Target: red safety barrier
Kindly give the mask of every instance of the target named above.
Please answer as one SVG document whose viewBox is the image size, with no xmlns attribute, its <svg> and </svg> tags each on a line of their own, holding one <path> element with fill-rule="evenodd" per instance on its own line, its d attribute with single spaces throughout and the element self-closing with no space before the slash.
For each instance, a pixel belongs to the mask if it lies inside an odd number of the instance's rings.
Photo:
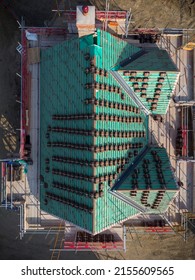
<svg viewBox="0 0 195 280">
<path fill-rule="evenodd" d="M 73 242 L 65 242 L 64 245 L 64 249 L 75 249 L 75 243 Z"/>
<path fill-rule="evenodd" d="M 22 54 L 21 52 L 22 58 L 22 63 L 21 67 L 22 77 L 22 95 L 21 114 L 21 121 L 20 140 L 20 157 L 23 158 L 24 156 L 24 148 L 26 133 L 26 118 L 27 98 L 28 95 L 27 90 L 28 87 L 27 82 L 28 71 L 27 70 L 27 41 L 26 37 L 25 30 L 22 30 Z"/>
<path fill-rule="evenodd" d="M 182 133 L 183 143 L 182 152 L 182 156 L 187 156 L 187 131 L 185 127 L 183 130 L 182 128 Z"/>
<path fill-rule="evenodd" d="M 126 16 L 127 12 L 125 11 L 107 11 L 109 12 L 103 11 L 96 11 L 95 14 L 96 19 L 101 20 L 105 20 L 107 18 L 108 20 L 115 19 L 115 20 L 120 19 L 126 19 Z M 64 11 L 63 15 L 69 20 L 76 20 L 76 11 L 72 11 L 66 10 L 68 11 Z"/>
<path fill-rule="evenodd" d="M 168 233 L 173 232 L 172 228 L 170 227 L 149 227 L 145 229 L 145 232 L 158 233 Z"/>
<path fill-rule="evenodd" d="M 35 27 L 31 27 L 26 30 L 31 33 L 36 33 L 38 35 L 48 35 L 46 36 L 53 35 L 63 35 L 67 34 L 67 32 L 66 28 L 53 28 L 55 27 L 51 28 L 45 27 L 39 28 Z"/>
<path fill-rule="evenodd" d="M 67 250 L 82 250 L 80 251 L 88 250 L 92 250 L 96 251 L 103 250 L 123 250 L 123 243 L 122 241 L 118 241 L 116 242 L 64 242 L 64 249 Z"/>
<path fill-rule="evenodd" d="M 117 20 L 118 19 L 126 19 L 126 16 L 127 12 L 125 11 L 107 11 L 109 12 L 101 11 L 96 11 L 96 19 L 100 19 L 99 20 L 107 18 L 108 20 L 113 19 Z"/>
<path fill-rule="evenodd" d="M 6 175 L 6 164 L 7 163 L 3 162 L 1 164 L 1 175 L 3 179 Z"/>
<path fill-rule="evenodd" d="M 136 28 L 138 29 L 134 29 L 133 32 L 133 33 L 140 34 L 160 34 L 160 33 L 159 29 L 154 28 L 153 30 L 153 28 L 149 29 L 145 28 Z"/>
</svg>

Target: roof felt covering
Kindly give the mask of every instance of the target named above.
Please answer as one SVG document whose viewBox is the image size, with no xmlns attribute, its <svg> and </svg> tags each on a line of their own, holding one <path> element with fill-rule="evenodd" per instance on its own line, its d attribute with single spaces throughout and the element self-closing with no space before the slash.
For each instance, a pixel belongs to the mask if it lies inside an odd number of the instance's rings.
<svg viewBox="0 0 195 280">
<path fill-rule="evenodd" d="M 178 72 L 178 70 L 176 66 L 169 56 L 169 55 L 166 50 L 162 50 L 157 48 L 147 48 L 149 49 L 144 49 L 145 52 L 136 59 L 128 64 L 119 68 L 121 70 L 127 70 L 146 71 L 165 71 Z"/>
<path fill-rule="evenodd" d="M 150 214 L 160 214 L 164 213 L 167 209 L 170 203 L 173 199 L 175 196 L 177 192 L 176 190 L 170 190 L 163 192 L 155 190 L 146 191 L 142 190 L 140 190 L 136 192 L 136 193 L 124 191 L 120 192 L 128 199 L 133 199 L 134 203 L 135 202 L 142 207 L 144 207 L 147 213 Z"/>
<path fill-rule="evenodd" d="M 142 71 L 133 71 L 130 70 L 126 71 L 118 71 L 119 73 L 141 101 L 146 108 L 151 111 L 152 114 L 158 114 L 162 115 L 166 114 L 170 101 L 173 92 L 175 88 L 178 75 L 178 73 L 176 72 L 148 71 L 150 72 Z"/>
<path fill-rule="evenodd" d="M 70 222 L 94 234 L 99 232 L 138 213 L 137 209 L 112 195 L 109 191 L 111 186 L 115 184 L 120 176 L 131 167 L 136 158 L 143 153 L 148 142 L 148 117 L 139 109 L 137 104 L 122 90 L 117 82 L 109 72 L 116 65 L 140 51 L 140 49 L 130 45 L 123 41 L 103 31 L 97 31 L 96 35 L 90 35 L 80 38 L 66 41 L 52 48 L 41 51 L 41 79 L 40 83 L 41 89 L 41 168 L 41 208 L 46 211 Z"/>
<path fill-rule="evenodd" d="M 93 227 L 93 220 L 90 212 L 93 207 L 93 200 L 84 194 L 93 191 L 93 182 L 83 180 L 71 177 L 76 173 L 81 173 L 92 177 L 93 171 L 92 166 L 82 166 L 73 162 L 77 160 L 88 161 L 93 161 L 93 154 L 87 150 L 76 149 L 77 145 L 93 145 L 93 137 L 80 134 L 69 133 L 53 131 L 49 128 L 55 129 L 60 127 L 77 129 L 92 130 L 94 122 L 90 119 L 84 120 L 57 120 L 53 119 L 53 115 L 62 115 L 91 114 L 93 110 L 91 105 L 86 107 L 83 101 L 89 95 L 81 84 L 85 81 L 91 82 L 91 77 L 87 75 L 79 69 L 87 67 L 88 63 L 80 49 L 80 40 L 76 39 L 61 44 L 49 49 L 41 51 L 41 71 L 40 75 L 41 79 L 40 83 L 41 91 L 41 109 L 40 111 L 41 117 L 41 175 L 43 176 L 41 186 L 41 206 L 45 211 L 74 223 L 91 231 Z M 75 207 L 70 206 L 74 202 L 75 206 L 82 204 L 86 206 L 87 211 L 82 211 Z M 63 176 L 59 174 L 66 171 L 70 176 Z M 65 198 L 59 202 L 59 197 Z M 60 143 L 64 143 L 64 147 L 60 146 Z M 89 44 L 91 44 L 90 39 L 88 35 Z M 51 195 L 53 195 L 53 199 L 50 199 Z M 47 199 L 48 203 L 44 201 Z"/>
<path fill-rule="evenodd" d="M 175 190 L 177 189 L 171 168 L 169 159 L 165 148 L 157 147 L 148 147 L 142 155 L 138 156 L 131 167 L 128 172 L 128 176 L 125 181 L 121 183 L 117 186 L 113 187 L 113 189 L 118 190 L 134 190 L 136 186 L 136 190 L 146 190 L 144 189 L 159 190 L 164 189 Z"/>
<path fill-rule="evenodd" d="M 168 205 L 176 193 L 178 189 L 170 164 L 170 162 L 165 148 L 157 147 L 146 147 L 145 151 L 139 155 L 133 163 L 120 177 L 111 190 L 119 192 L 131 199 L 133 198 L 133 200 L 142 206 L 147 205 L 147 212 L 164 212 L 167 208 Z M 154 202 L 159 192 L 163 194 L 157 209 L 154 208 Z M 147 203 L 143 203 L 142 199 L 145 192 L 148 192 Z"/>
</svg>

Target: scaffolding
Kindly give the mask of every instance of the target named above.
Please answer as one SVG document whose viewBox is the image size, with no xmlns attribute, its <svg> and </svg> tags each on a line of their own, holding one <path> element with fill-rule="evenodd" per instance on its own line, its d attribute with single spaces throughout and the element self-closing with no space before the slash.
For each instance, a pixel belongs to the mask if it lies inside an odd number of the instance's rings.
<svg viewBox="0 0 195 280">
<path fill-rule="evenodd" d="M 108 30 L 113 33 L 118 34 L 123 36 L 128 34 L 128 29 L 131 19 L 132 14 L 128 12 L 130 11 L 110 11 L 109 9 L 109 5 L 110 1 L 106 1 L 105 6 L 105 10 L 100 11 L 96 9 L 95 12 L 95 25 L 96 29 Z M 56 9 L 51 10 L 61 16 L 68 25 L 68 30 L 69 28 L 70 33 L 74 34 L 78 33 L 78 30 L 75 23 L 77 19 L 77 11 L 71 9 L 70 4 L 69 6 L 70 10 L 65 10 L 63 5 L 59 7 Z M 89 8 L 91 7 L 93 6 L 89 6 Z"/>
<path fill-rule="evenodd" d="M 32 28 L 34 29 L 29 29 L 29 32 L 35 32 L 39 34 L 40 30 L 38 29 L 36 29 Z M 50 35 L 50 29 L 46 30 L 49 32 Z M 44 30 L 44 32 L 45 32 L 45 31 Z M 47 34 L 48 36 L 48 33 Z"/>
<path fill-rule="evenodd" d="M 191 51 L 195 49 L 195 35 L 194 30 L 192 31 L 190 30 L 189 32 L 188 30 L 184 32 L 183 37 L 183 43 L 182 47 L 184 50 Z"/>
<path fill-rule="evenodd" d="M 59 226 L 51 227 L 45 227 L 38 223 L 37 222 L 37 227 L 27 228 L 24 221 L 26 217 L 25 210 L 25 204 L 20 204 L 20 238 L 22 238 L 25 233 L 32 233 L 36 229 L 37 233 L 50 234 L 56 235 L 53 249 L 51 249 L 52 253 L 51 259 L 59 259 L 61 251 L 88 251 L 117 250 L 126 251 L 126 234 L 135 234 L 139 246 L 142 246 L 141 242 L 138 235 L 141 232 L 145 234 L 156 234 L 160 236 L 162 234 L 171 234 L 177 232 L 184 232 L 184 240 L 187 240 L 187 237 L 190 227 L 194 229 L 194 223 L 195 215 L 190 212 L 185 212 L 180 216 L 182 216 L 180 228 L 178 226 L 174 227 L 175 231 L 168 225 L 159 226 L 159 225 L 146 226 L 138 228 L 132 223 L 130 227 L 123 227 L 123 238 L 114 240 L 112 236 L 100 235 L 96 237 L 90 236 L 87 232 L 76 231 L 75 235 L 70 236 L 73 240 L 69 239 L 70 235 L 64 221 L 61 221 Z M 38 28 L 34 27 L 26 28 L 23 23 L 21 26 L 21 43 L 17 49 L 21 53 L 22 76 L 21 118 L 21 146 L 20 153 L 22 158 L 24 157 L 25 149 L 25 143 L 27 127 L 27 117 L 26 112 L 29 108 L 29 79 L 30 79 L 27 62 L 27 53 L 28 43 L 25 32 L 35 33 L 40 36 L 44 36 L 61 35 L 65 36 L 67 32 L 65 28 Z M 186 101 L 185 105 L 179 102 L 175 105 L 181 108 L 181 118 L 182 122 L 181 127 L 184 140 L 184 144 L 182 148 L 182 155 L 186 160 L 189 158 L 188 151 L 188 114 L 186 108 L 191 103 Z M 10 205 L 7 200 L 6 179 L 6 168 L 3 162 L 2 167 L 2 179 L 1 186 L 2 196 L 5 202 L 5 208 L 9 207 L 13 208 L 13 170 L 11 164 L 11 179 L 9 184 L 10 200 Z M 110 12 L 108 4 L 106 11 L 96 11 L 96 18 L 105 21 L 105 27 L 107 30 L 108 24 L 108 20 L 123 19 L 128 16 L 128 20 L 131 19 L 126 12 Z M 57 6 L 57 12 L 62 13 L 75 20 L 76 14 L 74 11 L 67 11 L 61 10 Z M 173 56 L 176 52 L 170 50 L 170 40 L 168 44 L 170 54 Z M 37 218 L 40 205 L 35 206 Z M 126 26 L 126 37 L 129 24 L 130 20 Z M 186 73 L 184 70 L 184 75 L 187 82 Z M 36 203 L 33 199 L 31 203 Z M 156 35 L 159 32 L 154 31 Z M 29 194 L 25 193 L 25 197 Z M 178 58 L 180 62 L 182 60 Z"/>
<path fill-rule="evenodd" d="M 183 158 L 189 158 L 189 133 L 193 131 L 193 129 L 189 128 L 189 121 L 190 109 L 193 116 L 193 107 L 195 103 L 194 98 L 194 94 L 193 89 L 189 84 L 190 81 L 193 75 L 193 69 L 192 65 L 193 61 L 191 61 L 189 65 L 188 58 L 189 54 L 184 52 L 182 48 L 182 41 L 184 41 L 188 33 L 193 31 L 183 30 L 182 34 L 176 35 L 173 37 L 168 34 L 165 36 L 161 35 L 161 41 L 159 44 L 160 47 L 166 49 L 176 64 L 180 71 L 180 75 L 176 87 L 176 94 L 173 99 L 178 112 L 180 116 L 180 126 L 178 127 L 178 131 L 177 146 L 179 147 L 177 155 Z"/>
<path fill-rule="evenodd" d="M 64 238 L 63 240 L 64 235 L 65 221 L 61 220 L 58 231 L 55 238 L 54 247 L 52 251 L 51 260 L 59 260 L 60 256 L 61 249 L 63 245 L 63 242 Z M 62 230 L 62 234 L 61 232 Z"/>
</svg>

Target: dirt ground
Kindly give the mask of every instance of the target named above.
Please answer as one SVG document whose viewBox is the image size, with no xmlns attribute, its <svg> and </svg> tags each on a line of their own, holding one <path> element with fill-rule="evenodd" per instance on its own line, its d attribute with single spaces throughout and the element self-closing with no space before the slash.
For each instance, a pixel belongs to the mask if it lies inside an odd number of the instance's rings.
<svg viewBox="0 0 195 280">
<path fill-rule="evenodd" d="M 177 260 L 181 259 L 186 260 L 195 260 L 195 236 L 189 237 L 185 243 L 182 236 L 173 234 L 165 235 L 152 234 L 146 236 L 139 234 L 139 240 L 135 234 L 131 236 L 127 233 L 127 249 L 126 253 L 122 252 L 102 252 L 98 254 L 91 252 L 62 252 L 60 255 L 60 259 L 65 260 L 81 260 L 85 259 L 88 260 L 103 259 L 107 260 L 111 259 L 116 260 L 164 260 L 168 259 L 173 260 Z M 23 260 L 50 260 L 52 252 L 49 250 L 53 248 L 55 239 L 55 235 L 26 234 L 22 240 L 19 239 L 19 213 L 11 210 L 7 211 L 4 209 L 0 208 L 0 260 L 17 260 L 15 259 Z"/>
<path fill-rule="evenodd" d="M 139 234 L 139 240 L 135 234 L 131 236 L 127 233 L 127 249 L 126 253 L 122 252 L 108 252 L 104 251 L 99 254 L 91 252 L 63 252 L 59 255 L 61 260 L 81 260 L 85 259 L 93 260 L 97 259 L 114 260 L 168 260 L 166 259 L 175 260 L 195 260 L 195 236 L 189 237 L 185 243 L 183 237 L 183 236 L 174 234 L 164 235 L 153 234 L 145 235 Z M 50 249 L 54 248 L 55 235 L 26 234 L 22 240 L 19 239 L 19 213 L 10 210 L 6 211 L 5 209 L 0 208 L 0 260 L 17 260 L 15 259 L 24 260 L 51 260 L 51 253 Z"/>
<path fill-rule="evenodd" d="M 19 122 L 20 116 L 20 107 L 16 100 L 20 100 L 20 78 L 16 74 L 17 72 L 20 73 L 20 57 L 16 50 L 17 42 L 20 34 L 15 21 L 7 12 L 3 10 L 0 5 L 0 158 L 4 158 L 11 153 L 17 153 L 19 149 L 18 141 L 19 137 L 18 129 L 20 128 Z"/>
<path fill-rule="evenodd" d="M 148 1 L 142 0 L 127 0 L 129 1 L 121 0 L 110 0 L 110 9 L 116 9 L 121 10 L 119 9 L 127 10 L 131 9 L 132 15 L 132 22 L 129 28 L 156 28 L 154 27 L 163 28 L 195 28 L 195 1 L 191 0 L 146 0 Z M 89 2 L 96 4 L 96 5 L 101 10 L 104 6 L 105 0 L 93 0 Z"/>
<path fill-rule="evenodd" d="M 17 212 L 0 208 L 0 260 L 50 260 L 53 253 L 49 250 L 54 248 L 55 235 L 48 235 L 26 234 L 22 240 L 20 240 L 19 233 L 19 213 Z M 74 260 L 81 260 L 81 259 L 85 260 L 91 259 L 89 260 L 97 259 L 97 257 L 94 253 L 90 252 L 81 253 L 69 252 L 63 252 L 60 259 L 69 260 L 67 259 Z"/>
<path fill-rule="evenodd" d="M 127 242 L 127 249 L 126 253 L 122 252 L 100 253 L 99 256 L 100 259 L 108 259 L 145 260 L 195 260 L 195 236 L 189 237 L 185 243 L 183 236 L 175 234 L 164 235 L 152 234 L 144 235 L 142 234 L 130 236 L 128 233 L 127 237 L 128 241 Z"/>
<path fill-rule="evenodd" d="M 20 107 L 18 101 L 20 98 L 20 78 L 15 74 L 20 72 L 20 56 L 16 51 L 17 42 L 20 41 L 20 34 L 17 21 L 23 17 L 27 25 L 43 26 L 52 19 L 53 14 L 50 9 L 56 8 L 56 1 L 52 0 L 43 0 L 39 1 L 35 0 L 28 1 L 28 0 L 13 1 L 9 0 L 0 0 L 0 158 L 19 153 L 19 147 Z M 186 1 L 182 0 L 127 0 L 112 0 L 110 3 L 110 9 L 132 9 L 133 16 L 130 28 L 144 27 L 147 28 L 154 27 L 165 28 L 195 28 L 195 1 L 191 0 Z M 61 253 L 61 259 L 167 259 L 195 259 L 195 241 L 193 236 L 185 243 L 181 236 L 170 235 L 170 236 L 161 237 L 156 236 L 144 236 L 140 237 L 141 243 L 135 238 L 127 243 L 128 249 L 126 254 L 122 253 L 104 253 L 97 255 L 90 253 L 81 254 L 67 253 Z M 33 235 L 26 235 L 23 240 L 19 240 L 19 232 L 18 228 L 19 218 L 17 212 L 6 211 L 0 208 L 0 259 L 50 259 L 51 253 L 49 249 L 53 247 L 54 239 L 54 235 L 49 237 Z M 76 1 L 65 1 L 65 8 L 74 8 L 75 4 L 87 3 L 95 4 L 99 9 L 103 9 L 105 1 L 101 0 L 81 1 Z"/>
</svg>

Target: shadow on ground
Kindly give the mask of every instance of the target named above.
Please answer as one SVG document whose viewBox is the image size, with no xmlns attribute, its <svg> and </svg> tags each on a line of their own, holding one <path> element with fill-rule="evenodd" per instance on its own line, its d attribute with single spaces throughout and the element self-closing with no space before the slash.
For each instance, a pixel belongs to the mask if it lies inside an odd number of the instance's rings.
<svg viewBox="0 0 195 280">
<path fill-rule="evenodd" d="M 19 212 L 11 210 L 6 210 L 0 207 L 0 260 L 50 260 L 53 253 L 49 250 L 54 248 L 55 235 L 37 234 L 36 232 L 33 234 L 26 234 L 21 241 L 19 235 Z M 62 252 L 60 255 L 60 259 L 67 260 L 94 260 L 98 257 L 92 252 L 77 252 L 79 253 L 71 252 Z"/>
</svg>

